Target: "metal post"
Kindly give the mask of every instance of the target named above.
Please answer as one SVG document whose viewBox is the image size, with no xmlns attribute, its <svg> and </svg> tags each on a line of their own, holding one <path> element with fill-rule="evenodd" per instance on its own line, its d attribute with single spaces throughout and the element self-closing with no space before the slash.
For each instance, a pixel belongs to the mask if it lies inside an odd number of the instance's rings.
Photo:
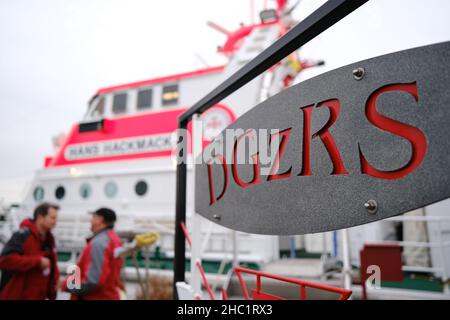
<svg viewBox="0 0 450 320">
<path fill-rule="evenodd" d="M 232 243 L 232 268 L 233 268 L 239 265 L 238 254 L 237 232 L 234 230 L 231 231 Z"/>
<path fill-rule="evenodd" d="M 143 246 L 142 252 L 144 253 L 144 257 L 145 275 L 145 283 L 144 287 L 146 291 L 146 295 L 147 299 L 149 298 L 148 295 L 150 291 L 149 289 L 150 287 L 150 279 L 149 275 L 150 261 L 149 262 L 150 257 L 150 253 L 149 246 L 145 246 L 144 248 Z"/>
<path fill-rule="evenodd" d="M 320 258 L 321 262 L 321 275 L 323 279 L 327 276 L 325 274 L 326 272 L 326 265 L 328 258 L 327 237 L 327 233 L 325 232 L 323 232 L 321 236 L 322 236 L 322 253 Z"/>
<path fill-rule="evenodd" d="M 295 236 L 291 236 L 289 237 L 290 243 L 290 258 L 292 259 L 296 258 L 296 249 Z"/>
<path fill-rule="evenodd" d="M 174 299 L 178 299 L 176 283 L 179 282 L 185 281 L 185 239 L 181 225 L 181 223 L 185 223 L 186 219 L 186 182 L 187 174 L 186 170 L 187 148 L 187 143 L 186 138 L 181 130 L 187 130 L 187 121 L 180 121 L 178 127 L 178 137 L 177 154 L 180 158 L 180 162 L 177 164 L 176 181 L 176 210 L 175 225 L 174 264 L 173 295 Z"/>
<path fill-rule="evenodd" d="M 323 232 L 322 235 L 322 253 L 321 258 L 324 262 L 328 257 L 328 253 L 327 240 L 327 234 L 329 233 Z"/>
<path fill-rule="evenodd" d="M 442 224 L 438 222 L 438 235 L 439 233 L 438 239 L 440 255 L 442 260 L 441 266 L 442 270 L 442 274 L 441 275 L 443 283 L 443 293 L 446 295 L 450 295 L 450 291 L 449 288 L 447 271 L 446 260 L 446 249 L 442 235 Z"/>
<path fill-rule="evenodd" d="M 190 283 L 194 294 L 201 296 L 201 278 L 196 264 L 201 261 L 201 251 L 202 225 L 201 216 L 196 213 L 194 208 L 190 221 L 191 225 L 191 241 L 192 239 L 191 248 L 191 274 Z M 193 150 L 192 157 L 194 165 L 193 168 L 192 195 L 194 206 L 195 204 L 195 160 L 198 155 L 201 155 L 202 149 L 203 127 L 203 123 L 199 114 L 194 114 L 192 121 L 192 140 Z"/>
<path fill-rule="evenodd" d="M 344 288 L 348 290 L 351 290 L 352 278 L 351 274 L 352 270 L 351 268 L 350 253 L 350 247 L 349 242 L 348 229 L 343 229 L 342 231 L 343 251 L 343 270 L 342 270 L 344 277 Z"/>
<path fill-rule="evenodd" d="M 332 235 L 333 237 L 333 257 L 337 257 L 338 255 L 338 244 L 337 231 L 333 231 Z"/>
</svg>

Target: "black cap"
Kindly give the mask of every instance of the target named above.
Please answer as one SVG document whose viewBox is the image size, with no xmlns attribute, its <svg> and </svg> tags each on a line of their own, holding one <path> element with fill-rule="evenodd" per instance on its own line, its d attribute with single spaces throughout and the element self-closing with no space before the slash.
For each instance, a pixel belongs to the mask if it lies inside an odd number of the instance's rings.
<svg viewBox="0 0 450 320">
<path fill-rule="evenodd" d="M 117 219 L 114 211 L 108 208 L 102 207 L 91 213 L 103 217 L 105 222 L 107 223 L 114 224 Z"/>
</svg>

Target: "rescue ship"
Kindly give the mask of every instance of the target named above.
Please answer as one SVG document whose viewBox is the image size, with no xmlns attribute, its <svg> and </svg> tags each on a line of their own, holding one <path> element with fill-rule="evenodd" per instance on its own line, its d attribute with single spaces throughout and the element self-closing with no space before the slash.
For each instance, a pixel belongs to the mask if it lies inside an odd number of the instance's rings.
<svg viewBox="0 0 450 320">
<path fill-rule="evenodd" d="M 145 232 L 151 230 L 158 231 L 161 237 L 152 261 L 163 269 L 172 270 L 174 222 L 175 163 L 170 158 L 174 151 L 178 116 L 215 87 L 260 53 L 277 39 L 285 34 L 295 22 L 290 15 L 292 8 L 287 8 L 287 1 L 277 1 L 277 7 L 260 12 L 260 22 L 248 25 L 242 24 L 236 31 L 228 31 L 211 21 L 209 25 L 226 36 L 226 42 L 218 48 L 218 53 L 227 56 L 228 62 L 224 65 L 98 89 L 89 102 L 82 121 L 74 124 L 66 135 L 55 140 L 57 149 L 54 155 L 45 158 L 43 168 L 37 171 L 21 204 L 10 212 L 14 227 L 18 228 L 17 222 L 30 215 L 34 207 L 40 202 L 47 201 L 57 203 L 61 207 L 58 224 L 54 232 L 56 237 L 60 262 L 74 262 L 90 231 L 88 211 L 101 206 L 109 206 L 118 213 L 117 232 Z M 301 60 L 296 52 L 235 94 L 224 100 L 202 116 L 205 144 L 238 117 L 261 101 L 290 85 L 300 71 L 321 63 Z M 241 262 L 257 267 L 261 263 L 275 259 L 278 255 L 274 240 L 252 235 L 242 234 L 244 244 L 240 249 Z M 230 251 L 226 237 L 227 230 L 214 226 L 202 258 L 213 269 L 217 269 L 225 253 Z"/>
</svg>

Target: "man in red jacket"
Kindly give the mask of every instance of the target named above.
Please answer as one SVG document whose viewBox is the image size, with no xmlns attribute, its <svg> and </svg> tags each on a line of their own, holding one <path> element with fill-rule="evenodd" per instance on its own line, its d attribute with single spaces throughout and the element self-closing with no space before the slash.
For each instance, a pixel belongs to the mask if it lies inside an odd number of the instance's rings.
<svg viewBox="0 0 450 320">
<path fill-rule="evenodd" d="M 77 264 L 79 271 L 68 277 L 62 283 L 62 290 L 70 292 L 72 300 L 120 300 L 119 289 L 123 289 L 122 283 L 120 279 L 120 271 L 122 266 L 122 262 L 121 258 L 115 256 L 114 251 L 122 246 L 121 241 L 113 229 L 116 219 L 116 215 L 113 210 L 106 208 L 101 208 L 92 213 L 91 224 L 91 230 L 94 235 L 87 240 L 87 245 L 83 250 Z M 80 278 L 78 282 L 76 278 L 78 274 Z"/>
<path fill-rule="evenodd" d="M 25 299 L 29 300 L 52 299 L 56 298 L 56 287 L 59 280 L 59 271 L 57 265 L 57 259 L 54 238 L 51 231 L 56 226 L 58 206 L 48 203 L 44 203 L 36 207 L 34 212 L 33 219 L 24 219 L 20 226 L 20 229 L 14 233 L 3 249 L 0 256 L 0 268 L 2 272 L 0 284 L 0 300 L 8 299 L 13 300 Z"/>
</svg>

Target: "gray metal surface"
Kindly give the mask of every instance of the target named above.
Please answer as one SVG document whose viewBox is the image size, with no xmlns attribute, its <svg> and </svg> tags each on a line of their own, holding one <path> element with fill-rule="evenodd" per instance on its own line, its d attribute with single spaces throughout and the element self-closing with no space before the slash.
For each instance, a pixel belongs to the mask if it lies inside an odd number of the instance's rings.
<svg viewBox="0 0 450 320">
<path fill-rule="evenodd" d="M 252 233 L 282 235 L 313 233 L 350 227 L 390 217 L 450 197 L 450 43 L 446 42 L 395 53 L 363 61 L 334 70 L 299 84 L 263 102 L 242 116 L 227 128 L 258 129 L 281 129 L 292 128 L 284 153 L 281 159 L 279 172 L 283 172 L 292 167 L 291 176 L 285 179 L 267 181 L 267 176 L 261 176 L 261 183 L 244 188 L 238 186 L 233 178 L 231 165 L 228 163 L 228 185 L 223 197 L 211 205 L 207 164 L 199 164 L 196 173 L 196 211 L 205 217 L 228 228 Z M 425 135 L 427 143 L 425 157 L 418 167 L 411 173 L 398 179 L 381 179 L 362 173 L 359 147 L 370 165 L 382 171 L 394 171 L 408 165 L 412 156 L 412 145 L 407 139 L 377 127 L 366 118 L 366 102 L 373 92 L 386 85 L 411 83 L 417 84 L 418 101 L 409 93 L 401 91 L 381 93 L 376 102 L 376 111 L 385 117 L 418 129 Z M 302 169 L 303 119 L 302 108 L 329 99 L 340 99 L 340 115 L 329 131 L 334 139 L 348 174 L 332 174 L 333 164 L 323 142 L 318 137 L 312 138 L 310 152 L 312 176 L 298 176 Z M 311 128 L 311 135 L 322 128 L 330 116 L 327 107 L 313 109 Z M 223 171 L 220 165 L 212 165 L 215 196 L 221 192 L 223 184 Z M 237 165 L 237 169 L 243 180 L 248 181 L 252 179 L 252 165 Z M 376 212 L 371 211 L 369 200 L 374 200 L 377 205 Z M 359 67 L 365 70 L 361 79 L 359 71 L 355 73 Z"/>
</svg>

